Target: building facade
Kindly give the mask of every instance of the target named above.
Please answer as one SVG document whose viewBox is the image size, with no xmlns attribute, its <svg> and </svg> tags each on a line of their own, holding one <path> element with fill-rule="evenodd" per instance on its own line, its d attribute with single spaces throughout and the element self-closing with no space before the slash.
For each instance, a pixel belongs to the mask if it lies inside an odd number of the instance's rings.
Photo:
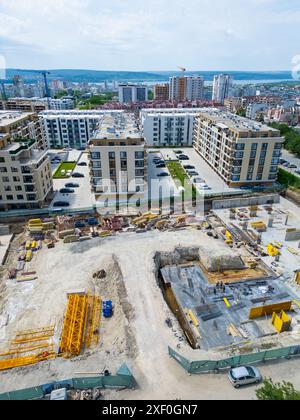
<svg viewBox="0 0 300 420">
<path fill-rule="evenodd" d="M 35 131 L 32 118 L 35 117 L 31 114 L 24 114 L 8 112 L 0 112 L 0 211 L 16 209 L 27 209 L 40 208 L 49 203 L 53 190 L 51 166 L 46 150 L 42 148 L 39 140 L 40 134 L 39 130 Z"/>
<path fill-rule="evenodd" d="M 177 101 L 183 101 L 187 100 L 190 101 L 194 101 L 203 99 L 204 91 L 204 81 L 203 77 L 197 76 L 173 76 L 175 77 L 170 77 L 169 99 Z"/>
<path fill-rule="evenodd" d="M 119 84 L 118 88 L 119 92 L 119 102 L 122 103 L 131 103 L 144 102 L 148 100 L 148 87 L 144 85 L 132 84 Z"/>
<path fill-rule="evenodd" d="M 284 140 L 280 135 L 280 132 L 267 126 L 226 112 L 218 111 L 211 111 L 200 113 L 196 122 L 194 138 L 194 148 L 199 154 L 226 183 L 230 186 L 237 186 L 264 184 L 272 184 L 276 181 L 278 173 L 278 167 Z"/>
<path fill-rule="evenodd" d="M 212 100 L 223 104 L 226 98 L 230 97 L 231 95 L 231 91 L 233 83 L 233 80 L 231 76 L 226 74 L 220 74 L 222 75 L 218 75 L 214 76 Z"/>
<path fill-rule="evenodd" d="M 176 108 L 172 109 L 142 109 L 140 113 L 141 129 L 143 135 L 146 141 L 148 147 L 170 147 L 168 146 L 188 147 L 193 145 L 193 135 L 196 118 L 199 112 L 207 110 L 205 108 Z"/>
<path fill-rule="evenodd" d="M 73 111 L 47 111 L 40 114 L 43 119 L 46 140 L 49 148 L 73 148 L 77 149 L 86 148 L 90 139 L 92 138 L 92 135 L 97 128 L 102 119 L 104 114 L 109 111 L 83 111 L 75 110 Z"/>
<path fill-rule="evenodd" d="M 168 83 L 164 83 L 166 84 L 159 84 L 154 86 L 154 100 L 159 101 L 168 101 L 169 99 L 169 93 L 170 87 Z"/>
<path fill-rule="evenodd" d="M 133 114 L 125 113 L 112 113 L 104 116 L 98 131 L 96 131 L 89 143 L 89 152 L 92 190 L 95 194 L 96 201 L 102 203 L 110 199 L 120 201 L 125 201 L 132 196 L 138 199 L 144 197 L 146 184 L 147 170 L 147 163 L 146 144 L 139 130 L 137 123 Z"/>
</svg>

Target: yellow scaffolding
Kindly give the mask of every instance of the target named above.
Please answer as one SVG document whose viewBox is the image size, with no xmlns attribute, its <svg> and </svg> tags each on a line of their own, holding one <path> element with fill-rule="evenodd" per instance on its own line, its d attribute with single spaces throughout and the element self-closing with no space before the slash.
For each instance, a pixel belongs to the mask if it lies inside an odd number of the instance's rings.
<svg viewBox="0 0 300 420">
<path fill-rule="evenodd" d="M 70 294 L 68 297 L 68 303 L 64 321 L 63 329 L 61 339 L 60 350 L 64 357 L 78 356 L 81 352 L 82 347 L 84 338 L 84 334 L 86 325 L 88 308 L 88 298 L 86 294 Z"/>
<path fill-rule="evenodd" d="M 43 352 L 43 353 L 36 355 L 31 355 L 23 357 L 19 357 L 2 360 L 0 360 L 0 371 L 28 365 L 34 364 L 43 361 L 54 359 L 56 358 L 56 354 L 55 353 Z"/>
<path fill-rule="evenodd" d="M 102 300 L 100 296 L 89 296 L 89 317 L 87 331 L 86 343 L 86 347 L 89 348 L 93 345 L 97 345 L 99 341 L 100 334 L 99 333 L 100 322 L 101 316 Z"/>
<path fill-rule="evenodd" d="M 57 356 L 54 352 L 54 344 L 50 338 L 54 336 L 55 326 L 51 326 L 35 330 L 18 331 L 16 334 L 15 339 L 11 340 L 9 350 L 2 353 L 0 353 L 0 357 L 12 356 L 13 357 L 0 360 L 0 370 L 4 370 L 36 363 L 44 360 L 53 359 Z M 25 354 L 21 358 L 19 354 Z M 32 352 L 38 352 L 33 354 Z"/>
</svg>

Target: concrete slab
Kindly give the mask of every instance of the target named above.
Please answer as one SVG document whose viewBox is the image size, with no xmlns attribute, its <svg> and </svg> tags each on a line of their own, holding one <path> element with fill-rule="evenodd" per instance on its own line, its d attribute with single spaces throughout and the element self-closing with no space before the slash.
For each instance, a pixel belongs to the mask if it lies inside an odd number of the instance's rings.
<svg viewBox="0 0 300 420">
<path fill-rule="evenodd" d="M 4 259 L 10 244 L 13 235 L 9 234 L 10 235 L 4 235 L 0 236 L 0 265 L 3 265 Z"/>
</svg>

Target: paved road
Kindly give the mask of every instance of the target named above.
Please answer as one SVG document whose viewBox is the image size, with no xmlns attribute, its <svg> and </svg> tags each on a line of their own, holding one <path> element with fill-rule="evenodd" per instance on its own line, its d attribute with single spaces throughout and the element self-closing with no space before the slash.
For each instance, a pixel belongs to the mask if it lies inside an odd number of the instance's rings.
<svg viewBox="0 0 300 420">
<path fill-rule="evenodd" d="M 282 159 L 284 159 L 289 162 L 294 164 L 297 165 L 297 168 L 300 169 L 300 158 L 299 158 L 286 150 L 283 150 L 282 153 Z M 300 177 L 300 174 L 298 174 L 295 172 L 296 168 L 292 169 L 293 168 L 289 168 L 282 166 L 281 165 L 282 169 L 283 169 L 291 173 L 296 176 Z"/>
</svg>

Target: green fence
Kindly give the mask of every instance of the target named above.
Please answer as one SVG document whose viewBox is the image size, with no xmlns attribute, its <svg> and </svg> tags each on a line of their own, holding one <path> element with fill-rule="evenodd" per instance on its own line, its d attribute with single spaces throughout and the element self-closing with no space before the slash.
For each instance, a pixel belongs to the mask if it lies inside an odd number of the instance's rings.
<svg viewBox="0 0 300 420">
<path fill-rule="evenodd" d="M 117 389 L 134 388 L 136 384 L 133 375 L 125 363 L 119 369 L 115 375 L 92 377 L 87 377 L 75 378 L 46 384 L 31 388 L 0 394 L 0 400 L 38 400 L 43 398 L 46 394 L 50 394 L 53 390 L 63 388 L 81 390 L 95 388 L 113 388 Z"/>
<path fill-rule="evenodd" d="M 170 357 L 174 358 L 188 373 L 193 374 L 197 373 L 214 372 L 225 369 L 268 361 L 294 357 L 300 356 L 300 346 L 289 346 L 291 347 L 279 348 L 250 354 L 235 356 L 221 360 L 214 360 L 190 361 L 169 347 L 168 349 Z"/>
</svg>

